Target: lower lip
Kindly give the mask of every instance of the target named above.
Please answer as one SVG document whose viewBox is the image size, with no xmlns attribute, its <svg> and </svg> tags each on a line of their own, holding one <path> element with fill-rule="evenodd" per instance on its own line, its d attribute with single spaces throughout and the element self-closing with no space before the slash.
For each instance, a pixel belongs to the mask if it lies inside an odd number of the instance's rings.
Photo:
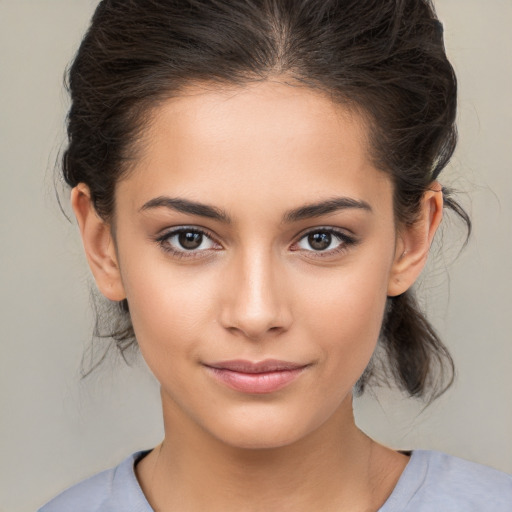
<svg viewBox="0 0 512 512">
<path fill-rule="evenodd" d="M 303 367 L 291 370 L 274 371 L 261 373 L 245 373 L 223 369 L 215 368 L 206 366 L 206 370 L 216 379 L 234 390 L 246 393 L 253 393 L 260 394 L 271 393 L 279 390 L 290 384 L 299 377 L 306 367 Z"/>
</svg>

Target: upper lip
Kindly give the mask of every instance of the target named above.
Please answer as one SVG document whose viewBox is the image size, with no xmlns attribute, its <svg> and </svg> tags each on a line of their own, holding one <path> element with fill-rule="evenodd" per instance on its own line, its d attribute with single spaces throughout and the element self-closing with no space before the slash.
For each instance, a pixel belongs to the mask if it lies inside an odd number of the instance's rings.
<svg viewBox="0 0 512 512">
<path fill-rule="evenodd" d="M 276 371 L 294 370 L 302 368 L 308 365 L 273 359 L 268 359 L 259 362 L 255 362 L 244 360 L 232 360 L 215 362 L 206 364 L 209 367 L 219 369 L 223 369 L 243 373 L 255 374 L 260 373 Z"/>
</svg>

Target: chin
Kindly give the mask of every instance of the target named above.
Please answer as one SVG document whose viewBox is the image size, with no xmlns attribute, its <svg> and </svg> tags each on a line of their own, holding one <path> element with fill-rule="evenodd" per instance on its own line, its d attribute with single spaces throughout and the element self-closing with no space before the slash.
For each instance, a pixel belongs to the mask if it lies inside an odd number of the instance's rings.
<svg viewBox="0 0 512 512">
<path fill-rule="evenodd" d="M 237 449 L 246 450 L 270 450 L 282 448 L 298 441 L 305 436 L 297 433 L 293 435 L 279 431 L 264 431 L 260 430 L 257 432 L 250 432 L 242 431 L 234 432 L 230 435 L 225 435 L 217 439 L 230 447 Z"/>
<path fill-rule="evenodd" d="M 253 450 L 278 449 L 297 442 L 311 434 L 322 422 L 317 425 L 313 421 L 309 422 L 303 417 L 298 421 L 301 416 L 293 415 L 286 415 L 282 412 L 274 414 L 270 413 L 257 415 L 251 414 L 240 415 L 234 417 L 226 415 L 221 424 L 217 424 L 210 430 L 211 434 L 224 444 L 235 448 Z"/>
</svg>

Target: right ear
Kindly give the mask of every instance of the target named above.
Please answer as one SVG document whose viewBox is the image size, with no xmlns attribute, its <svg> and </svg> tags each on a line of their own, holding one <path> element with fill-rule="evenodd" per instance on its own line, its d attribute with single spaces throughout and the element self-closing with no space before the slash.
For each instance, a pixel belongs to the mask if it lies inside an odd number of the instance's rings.
<svg viewBox="0 0 512 512">
<path fill-rule="evenodd" d="M 88 262 L 100 292 L 111 301 L 122 301 L 126 296 L 122 282 L 114 242 L 112 237 L 110 225 L 99 216 L 92 202 L 89 187 L 82 182 L 71 190 L 71 203 L 79 226 L 83 244 Z"/>
</svg>

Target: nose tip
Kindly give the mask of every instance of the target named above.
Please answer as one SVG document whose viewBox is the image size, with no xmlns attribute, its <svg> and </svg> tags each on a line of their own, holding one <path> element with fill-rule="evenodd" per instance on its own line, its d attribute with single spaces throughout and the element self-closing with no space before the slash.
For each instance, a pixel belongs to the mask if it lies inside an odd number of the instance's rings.
<svg viewBox="0 0 512 512">
<path fill-rule="evenodd" d="M 283 283 L 277 281 L 274 277 L 276 270 L 270 263 L 265 264 L 261 261 L 257 262 L 253 257 L 249 264 L 245 265 L 228 280 L 226 280 L 228 300 L 224 303 L 221 316 L 221 322 L 224 327 L 233 334 L 237 334 L 253 341 L 257 341 L 269 336 L 275 336 L 289 329 L 292 319 L 289 303 Z"/>
</svg>

